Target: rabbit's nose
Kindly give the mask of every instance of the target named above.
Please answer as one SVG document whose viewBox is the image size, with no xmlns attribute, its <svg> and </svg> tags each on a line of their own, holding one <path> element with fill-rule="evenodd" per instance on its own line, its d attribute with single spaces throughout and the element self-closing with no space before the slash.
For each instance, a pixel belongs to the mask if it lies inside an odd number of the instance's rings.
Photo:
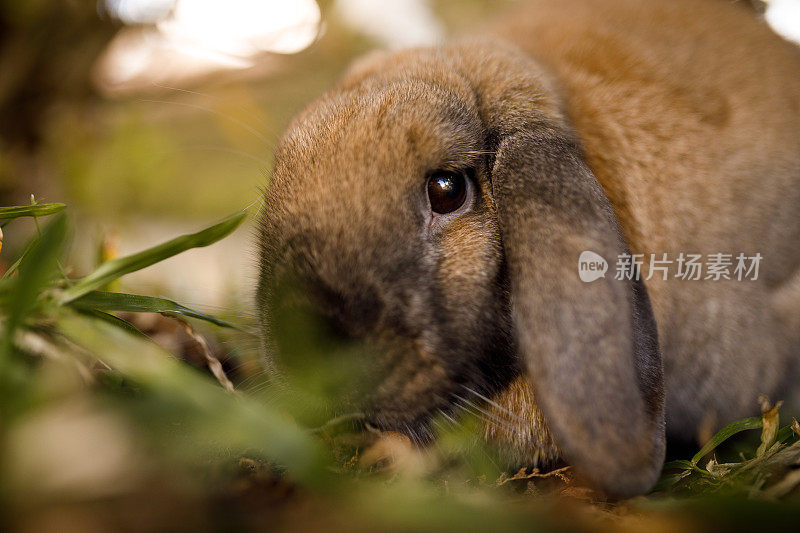
<svg viewBox="0 0 800 533">
<path fill-rule="evenodd" d="M 383 311 L 383 305 L 378 293 L 368 285 L 352 283 L 345 287 L 318 282 L 312 298 L 319 307 L 320 314 L 324 317 L 329 329 L 341 338 L 354 338 L 363 337 L 369 334 L 376 328 Z"/>
<path fill-rule="evenodd" d="M 277 291 L 275 303 L 284 308 L 313 316 L 314 322 L 320 325 L 331 338 L 340 340 L 362 338 L 370 335 L 378 327 L 385 309 L 380 293 L 373 285 L 352 275 L 313 268 L 294 269 L 288 266 L 281 269 L 276 284 Z"/>
</svg>

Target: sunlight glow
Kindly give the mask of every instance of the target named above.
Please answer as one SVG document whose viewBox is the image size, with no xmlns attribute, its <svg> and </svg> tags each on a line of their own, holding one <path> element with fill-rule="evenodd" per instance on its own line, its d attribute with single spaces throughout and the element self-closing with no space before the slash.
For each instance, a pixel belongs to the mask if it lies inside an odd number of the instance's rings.
<svg viewBox="0 0 800 533">
<path fill-rule="evenodd" d="M 400 48 L 413 46 L 434 45 L 441 41 L 445 33 L 443 26 L 435 14 L 428 0 L 336 0 L 334 7 L 336 14 L 350 27 L 370 37 L 387 48 Z"/>
<path fill-rule="evenodd" d="M 770 0 L 765 13 L 765 18 L 774 31 L 785 38 L 794 42 L 800 44 L 800 0 Z"/>
<path fill-rule="evenodd" d="M 314 0 L 227 0 L 223 2 L 199 0 L 178 0 L 171 16 L 158 24 L 159 30 L 176 44 L 244 58 L 266 51 L 289 54 L 299 52 L 313 42 L 321 16 L 320 10 Z"/>
<path fill-rule="evenodd" d="M 315 0 L 227 0 L 223 2 L 211 0 L 106 0 L 106 6 L 112 15 L 126 23 L 139 25 L 150 23 L 154 26 L 125 28 L 116 36 L 99 62 L 97 80 L 101 87 L 112 91 L 156 83 L 168 83 L 222 69 L 242 69 L 254 66 L 256 56 L 263 53 L 293 54 L 301 51 L 313 43 L 319 32 L 322 14 Z"/>
<path fill-rule="evenodd" d="M 152 24 L 166 17 L 174 5 L 176 0 L 106 0 L 106 6 L 109 12 L 115 17 L 126 24 Z"/>
</svg>

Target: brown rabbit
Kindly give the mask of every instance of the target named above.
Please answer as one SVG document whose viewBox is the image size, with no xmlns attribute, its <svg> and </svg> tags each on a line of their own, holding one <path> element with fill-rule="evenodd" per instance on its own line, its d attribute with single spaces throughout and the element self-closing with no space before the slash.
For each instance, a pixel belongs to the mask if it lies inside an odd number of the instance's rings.
<svg viewBox="0 0 800 533">
<path fill-rule="evenodd" d="M 647 492 L 661 472 L 666 434 L 686 439 L 753 412 L 758 394 L 781 395 L 795 372 L 800 350 L 800 49 L 776 36 L 746 8 L 723 0 L 543 0 L 533 1 L 496 28 L 499 37 L 464 41 L 440 47 L 374 54 L 357 63 L 339 84 L 294 119 L 278 148 L 260 232 L 261 268 L 258 300 L 269 360 L 280 373 L 281 355 L 272 342 L 274 312 L 287 279 L 299 280 L 308 301 L 346 337 L 364 339 L 375 352 L 365 362 L 377 380 L 362 407 L 373 425 L 424 435 L 431 416 L 468 406 L 487 414 L 487 437 L 502 444 L 523 464 L 569 461 L 594 485 L 614 495 Z M 641 267 L 616 270 L 617 258 L 633 253 L 676 259 L 681 254 L 741 254 L 762 256 L 757 279 L 683 280 Z M 585 250 L 601 255 L 610 265 L 605 277 L 586 283 L 578 276 L 578 259 Z"/>
</svg>

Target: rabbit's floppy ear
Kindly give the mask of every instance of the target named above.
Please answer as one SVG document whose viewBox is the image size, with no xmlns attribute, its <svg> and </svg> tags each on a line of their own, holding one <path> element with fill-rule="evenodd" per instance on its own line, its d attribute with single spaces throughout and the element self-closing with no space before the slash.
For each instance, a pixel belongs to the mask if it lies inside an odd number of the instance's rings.
<svg viewBox="0 0 800 533">
<path fill-rule="evenodd" d="M 492 184 L 512 288 L 515 326 L 521 353 L 539 403 L 557 442 L 568 460 L 598 487 L 621 496 L 645 492 L 654 484 L 660 472 L 664 455 L 663 377 L 655 323 L 645 287 L 639 280 L 616 280 L 612 274 L 584 283 L 578 275 L 578 258 L 583 251 L 593 251 L 613 264 L 621 253 L 629 253 L 611 207 L 599 183 L 581 159 L 579 144 L 552 131 L 521 131 L 500 140 L 492 173 Z"/>
<path fill-rule="evenodd" d="M 491 144 L 496 151 L 490 177 L 511 285 L 515 328 L 521 356 L 528 371 L 537 400 L 566 459 L 599 488 L 620 496 L 646 492 L 658 478 L 664 458 L 663 372 L 654 317 L 644 284 L 636 279 L 615 280 L 614 267 L 620 254 L 629 252 L 616 217 L 604 190 L 584 161 L 580 142 L 566 121 L 551 80 L 536 63 L 514 49 L 480 43 L 451 48 L 460 70 L 469 79 Z M 596 252 L 612 265 L 611 272 L 591 282 L 582 281 L 578 271 L 579 256 L 585 251 Z"/>
</svg>

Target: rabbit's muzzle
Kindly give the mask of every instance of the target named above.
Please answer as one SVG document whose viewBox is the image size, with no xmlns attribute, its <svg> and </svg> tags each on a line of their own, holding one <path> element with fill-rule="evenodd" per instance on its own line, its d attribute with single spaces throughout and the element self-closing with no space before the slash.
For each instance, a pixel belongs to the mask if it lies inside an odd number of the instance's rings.
<svg viewBox="0 0 800 533">
<path fill-rule="evenodd" d="M 270 266 L 268 280 L 261 283 L 271 288 L 262 305 L 266 335 L 277 340 L 273 363 L 278 369 L 289 372 L 311 368 L 337 378 L 330 388 L 336 408 L 343 412 L 362 411 L 373 426 L 401 431 L 423 442 L 429 436 L 428 423 L 437 413 L 452 413 L 458 397 L 470 389 L 489 395 L 493 388 L 509 381 L 517 367 L 507 354 L 512 353 L 510 337 L 504 328 L 458 315 L 467 309 L 446 309 L 441 296 L 442 290 L 437 284 L 436 265 L 420 246 L 403 247 L 402 238 L 381 254 L 370 254 L 341 245 L 322 254 L 317 247 L 304 246 L 295 241 L 290 251 Z M 313 243 L 325 242 L 315 237 Z"/>
</svg>

